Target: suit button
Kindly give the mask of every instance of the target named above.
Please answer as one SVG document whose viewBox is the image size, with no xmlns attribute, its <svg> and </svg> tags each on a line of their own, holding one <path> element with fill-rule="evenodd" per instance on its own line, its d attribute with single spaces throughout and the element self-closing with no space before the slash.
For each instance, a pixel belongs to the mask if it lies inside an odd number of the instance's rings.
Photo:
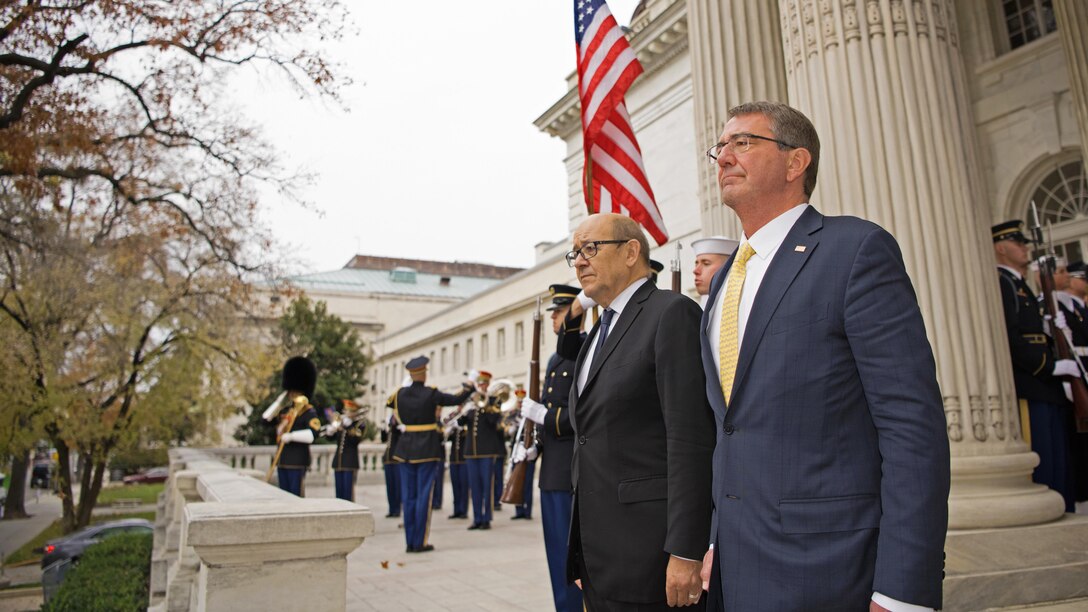
<svg viewBox="0 0 1088 612">
<path fill-rule="evenodd" d="M 580 445 L 584 445 L 586 442 L 586 438 L 584 435 L 580 435 L 582 436 L 579 436 L 578 441 Z"/>
<path fill-rule="evenodd" d="M 548 408 L 552 408 L 553 406 L 552 402 L 548 402 L 547 405 Z"/>
<path fill-rule="evenodd" d="M 734 424 L 727 422 L 723 426 L 723 432 L 727 435 L 732 435 L 735 430 Z"/>
<path fill-rule="evenodd" d="M 553 391 L 553 387 L 549 387 L 548 390 L 549 394 L 550 393 Z"/>
</svg>

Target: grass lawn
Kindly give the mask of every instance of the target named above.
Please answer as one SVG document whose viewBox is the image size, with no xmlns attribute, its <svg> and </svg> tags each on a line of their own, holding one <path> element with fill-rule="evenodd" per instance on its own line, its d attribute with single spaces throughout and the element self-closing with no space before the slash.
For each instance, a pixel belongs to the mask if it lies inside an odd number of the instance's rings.
<svg viewBox="0 0 1088 612">
<path fill-rule="evenodd" d="M 32 561 L 36 563 L 40 561 L 41 553 L 33 551 L 43 546 L 46 541 L 63 535 L 61 527 L 61 519 L 58 519 L 34 538 L 9 556 L 5 561 L 6 565 L 13 566 Z M 143 518 L 153 522 L 155 518 L 155 512 L 146 512 L 93 516 L 90 524 L 95 524 L 108 521 L 130 518 Z M 147 485 L 153 487 L 157 487 L 161 489 L 162 485 Z"/>
<path fill-rule="evenodd" d="M 157 502 L 158 495 L 163 491 L 164 483 L 155 483 L 153 484 L 143 484 L 114 486 L 102 488 L 98 496 L 96 506 L 100 507 L 109 506 L 115 501 L 119 499 L 139 499 L 141 504 L 153 504 Z"/>
</svg>

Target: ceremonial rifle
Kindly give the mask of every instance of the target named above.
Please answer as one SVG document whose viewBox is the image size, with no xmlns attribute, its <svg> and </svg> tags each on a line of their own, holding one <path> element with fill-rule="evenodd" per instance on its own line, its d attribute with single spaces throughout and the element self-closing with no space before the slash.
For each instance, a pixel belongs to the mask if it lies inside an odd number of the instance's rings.
<svg viewBox="0 0 1088 612">
<path fill-rule="evenodd" d="M 1052 245 L 1044 241 L 1035 203 L 1032 202 L 1033 227 L 1031 228 L 1035 244 L 1045 247 L 1046 252 L 1040 260 L 1039 272 L 1041 290 L 1043 295 L 1045 317 L 1049 320 L 1058 359 L 1075 360 L 1081 370 L 1081 376 L 1062 376 L 1062 380 L 1071 387 L 1076 429 L 1078 433 L 1088 433 L 1088 387 L 1084 378 L 1085 370 L 1072 349 L 1070 340 L 1062 330 L 1057 328 L 1056 323 L 1057 306 L 1053 276 L 1056 269 L 1056 257 Z"/>
<path fill-rule="evenodd" d="M 540 387 L 539 364 L 541 328 L 541 316 L 540 312 L 541 298 L 538 296 L 536 311 L 533 317 L 533 334 L 529 373 L 529 385 L 528 396 L 533 400 L 539 402 L 540 398 Z M 521 506 L 524 502 L 524 491 L 528 461 L 527 459 L 511 465 L 500 501 Z M 535 444 L 535 426 L 522 414 L 517 437 L 514 441 L 514 446 L 521 443 L 527 451 Z"/>
<path fill-rule="evenodd" d="M 676 257 L 671 261 L 672 281 L 672 290 L 677 293 L 681 293 L 681 283 L 682 279 L 681 272 L 681 257 L 680 252 L 682 248 L 682 243 L 678 240 L 676 243 Z"/>
</svg>

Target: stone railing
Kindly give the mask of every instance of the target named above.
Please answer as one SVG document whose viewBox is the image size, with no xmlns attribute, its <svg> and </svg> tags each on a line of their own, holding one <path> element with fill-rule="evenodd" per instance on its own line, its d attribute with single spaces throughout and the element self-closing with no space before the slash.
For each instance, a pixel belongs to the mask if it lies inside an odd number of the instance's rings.
<svg viewBox="0 0 1088 612">
<path fill-rule="evenodd" d="M 296 497 L 264 482 L 264 470 L 233 468 L 217 458 L 219 450 L 171 449 L 170 454 L 171 475 L 159 500 L 152 558 L 151 611 L 231 611 L 255 609 L 310 610 L 343 610 L 346 605 L 346 556 L 375 531 L 370 509 L 338 498 L 309 499 Z"/>
<path fill-rule="evenodd" d="M 205 449 L 216 458 L 237 469 L 251 469 L 266 473 L 275 454 L 276 446 L 254 446 Z M 356 484 L 378 484 L 384 482 L 382 458 L 386 445 L 379 443 L 361 443 L 358 450 L 360 457 L 360 466 Z M 306 477 L 306 484 L 313 486 L 333 486 L 333 471 L 331 465 L 333 457 L 338 447 L 334 445 L 314 444 L 311 448 L 311 465 Z"/>
</svg>

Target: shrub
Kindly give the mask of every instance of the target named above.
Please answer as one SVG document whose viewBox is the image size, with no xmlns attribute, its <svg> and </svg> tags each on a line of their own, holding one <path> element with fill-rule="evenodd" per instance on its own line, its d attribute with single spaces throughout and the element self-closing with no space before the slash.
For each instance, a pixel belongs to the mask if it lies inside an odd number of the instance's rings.
<svg viewBox="0 0 1088 612">
<path fill-rule="evenodd" d="M 115 452 L 110 458 L 109 465 L 110 470 L 119 470 L 125 475 L 133 474 L 144 468 L 169 465 L 168 448 L 143 448 L 129 449 Z"/>
<path fill-rule="evenodd" d="M 55 596 L 40 609 L 46 612 L 84 611 L 88 612 L 143 611 L 147 609 L 149 601 L 149 587 L 152 540 L 151 534 L 121 534 L 107 539 L 87 549 L 80 560 L 66 576 Z"/>
</svg>

